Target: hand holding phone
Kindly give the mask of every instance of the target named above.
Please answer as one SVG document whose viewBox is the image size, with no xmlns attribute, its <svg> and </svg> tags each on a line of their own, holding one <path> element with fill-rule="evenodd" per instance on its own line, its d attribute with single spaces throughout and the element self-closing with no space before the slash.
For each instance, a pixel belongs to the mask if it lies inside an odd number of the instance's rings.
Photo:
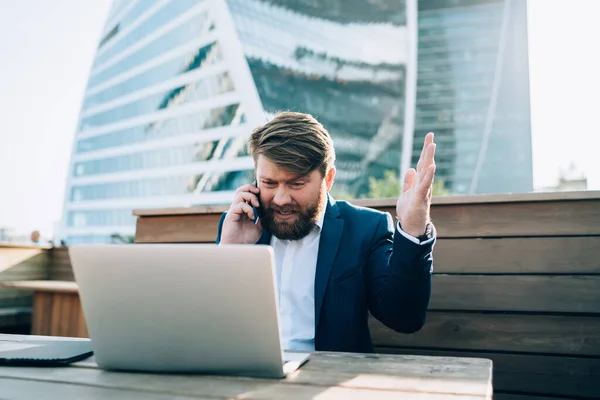
<svg viewBox="0 0 600 400">
<path fill-rule="evenodd" d="M 260 200 L 260 191 L 255 180 L 252 184 L 247 184 L 240 187 L 236 191 L 231 206 L 226 215 L 221 232 L 221 244 L 253 244 L 257 242 L 262 234 L 263 228 L 259 218 Z"/>
</svg>

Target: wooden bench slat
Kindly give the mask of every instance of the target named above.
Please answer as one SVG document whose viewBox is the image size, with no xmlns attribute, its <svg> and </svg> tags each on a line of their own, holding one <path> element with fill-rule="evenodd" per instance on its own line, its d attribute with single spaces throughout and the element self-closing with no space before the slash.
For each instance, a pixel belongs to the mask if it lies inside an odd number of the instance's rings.
<svg viewBox="0 0 600 400">
<path fill-rule="evenodd" d="M 591 235 L 600 236 L 600 224 L 595 223 L 600 219 L 600 212 L 597 199 L 588 199 L 582 200 L 566 199 L 561 201 L 476 204 L 444 204 L 432 205 L 431 213 L 440 238 L 483 237 L 530 237 L 574 236 Z M 135 241 L 141 243 L 168 242 L 213 242 L 216 235 L 220 212 L 208 213 L 194 213 L 191 209 L 189 214 L 138 216 Z M 395 214 L 394 206 L 382 206 L 373 208 Z"/>
<path fill-rule="evenodd" d="M 515 275 L 445 275 L 441 274 L 433 277 L 431 302 L 429 308 L 437 310 L 511 311 L 536 312 L 563 312 L 586 313 L 600 313 L 600 276 L 537 276 Z"/>
<path fill-rule="evenodd" d="M 207 215 L 171 216 L 157 217 L 139 218 L 136 223 L 136 228 L 135 243 L 165 243 L 202 242 L 215 242 L 220 214 L 209 214 Z"/>
<path fill-rule="evenodd" d="M 438 349 L 451 349 L 558 354 L 577 356 L 600 356 L 600 318 L 594 317 L 556 316 L 536 315 L 441 312 L 428 312 L 426 325 L 419 332 L 412 334 L 399 334 L 389 329 L 373 318 L 369 322 L 374 345 L 378 347 L 407 347 Z"/>
<path fill-rule="evenodd" d="M 445 238 L 437 241 L 434 251 L 434 268 L 436 273 L 479 273 L 560 274 L 600 274 L 600 238 L 583 236 L 579 237 L 514 238 L 493 238 L 483 239 L 479 238 L 459 239 Z"/>
</svg>

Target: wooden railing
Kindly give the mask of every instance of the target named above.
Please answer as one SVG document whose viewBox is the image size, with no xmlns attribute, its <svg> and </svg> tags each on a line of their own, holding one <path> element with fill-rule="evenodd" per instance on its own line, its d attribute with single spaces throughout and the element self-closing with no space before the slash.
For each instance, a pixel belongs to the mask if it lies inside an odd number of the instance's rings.
<svg viewBox="0 0 600 400">
<path fill-rule="evenodd" d="M 376 352 L 484 357 L 494 360 L 494 377 L 495 399 L 514 400 L 556 398 L 600 398 L 600 191 L 435 198 L 432 207 L 432 217 L 438 231 L 438 239 L 434 252 L 433 291 L 426 324 L 420 332 L 409 335 L 397 334 L 371 318 L 370 324 Z M 214 243 L 219 217 L 226 207 L 194 207 L 188 208 L 137 211 L 136 243 Z M 50 264 L 49 279 L 72 280 L 68 257 L 65 249 L 52 252 Z M 360 200 L 354 203 L 394 213 L 395 199 Z"/>
</svg>

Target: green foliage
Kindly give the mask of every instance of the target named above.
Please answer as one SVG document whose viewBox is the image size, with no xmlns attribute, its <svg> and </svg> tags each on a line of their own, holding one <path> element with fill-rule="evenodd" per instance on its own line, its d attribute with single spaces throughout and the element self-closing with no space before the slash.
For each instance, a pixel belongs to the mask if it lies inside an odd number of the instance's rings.
<svg viewBox="0 0 600 400">
<path fill-rule="evenodd" d="M 385 170 L 383 178 L 377 179 L 373 177 L 369 177 L 369 190 L 366 195 L 360 196 L 363 198 L 395 198 L 399 196 L 401 191 L 401 184 L 398 176 L 394 170 Z M 445 196 L 450 194 L 449 190 L 445 188 L 445 183 L 443 179 L 435 179 L 433 184 L 432 191 L 432 196 Z M 336 189 L 335 188 L 330 192 L 335 199 L 344 200 L 350 200 L 356 197 L 342 190 Z"/>
<path fill-rule="evenodd" d="M 134 236 L 128 235 L 122 235 L 118 233 L 114 233 L 110 235 L 111 243 L 116 244 L 130 244 L 134 243 Z"/>
<path fill-rule="evenodd" d="M 398 197 L 400 194 L 401 187 L 399 179 L 394 170 L 385 170 L 384 173 L 384 177 L 380 179 L 377 179 L 373 177 L 369 177 L 369 193 L 364 197 L 369 198 L 391 198 Z"/>
</svg>

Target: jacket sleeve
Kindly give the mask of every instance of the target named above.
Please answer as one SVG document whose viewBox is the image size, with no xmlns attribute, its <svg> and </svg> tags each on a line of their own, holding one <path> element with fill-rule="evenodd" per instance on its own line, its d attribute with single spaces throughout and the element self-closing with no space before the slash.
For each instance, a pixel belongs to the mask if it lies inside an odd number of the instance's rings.
<svg viewBox="0 0 600 400">
<path fill-rule="evenodd" d="M 218 226 L 216 241 L 216 244 L 219 244 L 220 242 L 221 235 L 223 223 L 225 218 L 227 214 L 227 212 L 224 212 L 220 218 L 220 220 Z"/>
<path fill-rule="evenodd" d="M 401 234 L 393 224 L 391 216 L 386 213 L 381 218 L 372 239 L 370 251 L 366 267 L 366 272 L 369 310 L 374 317 L 393 330 L 404 333 L 412 333 L 418 331 L 424 325 L 431 292 L 431 277 L 433 262 L 432 254 L 436 236 L 418 245 Z"/>
</svg>

